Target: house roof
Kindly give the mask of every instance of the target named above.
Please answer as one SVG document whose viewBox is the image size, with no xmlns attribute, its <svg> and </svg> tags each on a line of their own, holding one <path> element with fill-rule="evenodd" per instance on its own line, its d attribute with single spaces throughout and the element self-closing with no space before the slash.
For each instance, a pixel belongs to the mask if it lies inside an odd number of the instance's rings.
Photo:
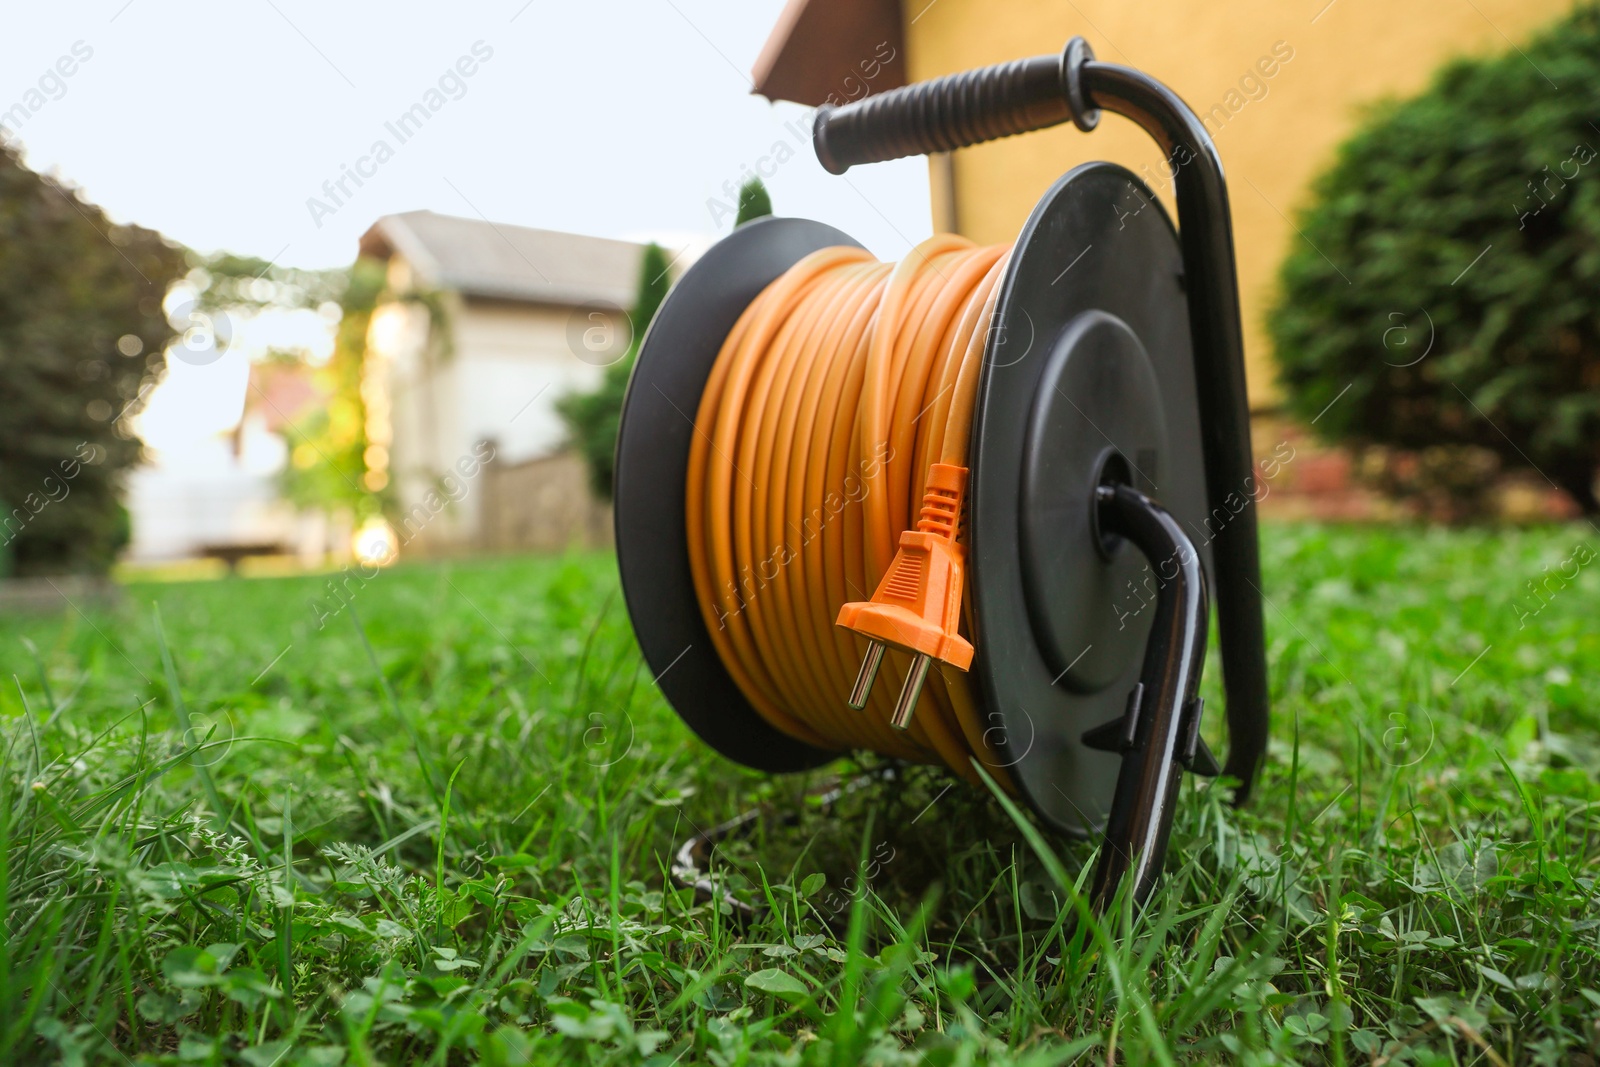
<svg viewBox="0 0 1600 1067">
<path fill-rule="evenodd" d="M 625 307 L 634 299 L 643 245 L 629 242 L 444 215 L 424 210 L 380 217 L 360 240 L 360 253 L 386 259 L 397 254 L 407 260 L 422 282 L 432 287 L 455 290 L 465 296 L 558 306 L 576 306 L 593 302 Z"/>
<path fill-rule="evenodd" d="M 904 40 L 900 0 L 788 0 L 752 69 L 753 92 L 775 101 L 781 100 L 816 106 L 829 101 L 847 101 L 863 95 L 863 90 L 874 94 L 905 85 Z"/>
<path fill-rule="evenodd" d="M 325 404 L 329 398 L 325 390 L 319 387 L 314 371 L 303 362 L 262 361 L 250 363 L 249 388 L 246 394 L 246 408 L 261 415 L 268 429 L 278 431 L 298 420 L 308 409 Z"/>
</svg>

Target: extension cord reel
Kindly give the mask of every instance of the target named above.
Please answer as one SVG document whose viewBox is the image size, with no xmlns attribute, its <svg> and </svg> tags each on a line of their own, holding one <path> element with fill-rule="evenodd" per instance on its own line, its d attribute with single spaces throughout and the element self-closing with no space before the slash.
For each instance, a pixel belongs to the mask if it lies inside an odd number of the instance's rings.
<svg viewBox="0 0 1600 1067">
<path fill-rule="evenodd" d="M 1266 749 L 1268 706 L 1255 514 L 1228 505 L 1250 495 L 1252 468 L 1231 226 L 1220 160 L 1198 117 L 1169 89 L 1140 72 L 1096 61 L 1080 38 L 1062 52 L 916 84 L 816 113 L 814 139 L 820 161 L 836 174 L 850 165 L 955 148 L 1068 121 L 1091 131 L 1102 108 L 1131 118 L 1157 139 L 1172 166 L 1181 232 L 1145 183 L 1124 167 L 1102 162 L 1078 166 L 1059 179 L 1034 209 L 1011 252 L 984 339 L 968 449 L 970 471 L 960 535 L 967 583 L 963 631 L 977 651 L 969 667 L 990 765 L 1046 824 L 1067 836 L 1105 835 L 1094 899 L 1102 905 L 1131 871 L 1133 896 L 1142 901 L 1159 875 L 1183 770 L 1227 774 L 1244 801 Z M 729 333 L 763 292 L 813 252 L 859 243 L 826 223 L 770 217 L 740 226 L 687 269 L 656 314 L 632 373 L 621 417 L 615 475 L 616 542 L 624 594 L 643 654 L 664 695 L 694 732 L 725 757 L 767 772 L 790 772 L 821 766 L 842 753 L 800 740 L 759 713 L 718 649 L 691 571 L 686 495 L 698 411 Z M 1198 733 L 1209 598 L 1217 600 L 1230 744 L 1226 767 L 1216 766 Z"/>
</svg>

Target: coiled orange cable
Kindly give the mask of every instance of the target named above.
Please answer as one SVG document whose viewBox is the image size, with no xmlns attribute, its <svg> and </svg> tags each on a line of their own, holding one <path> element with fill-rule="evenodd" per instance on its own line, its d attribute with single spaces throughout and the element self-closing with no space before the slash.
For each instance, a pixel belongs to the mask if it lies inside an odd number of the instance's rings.
<svg viewBox="0 0 1600 1067">
<path fill-rule="evenodd" d="M 891 684 L 878 684 L 864 710 L 854 710 L 846 701 L 868 642 L 834 623 L 843 604 L 868 600 L 893 561 L 902 533 L 914 529 L 932 463 L 964 469 L 984 344 L 1010 247 L 978 247 L 960 237 L 941 235 L 926 240 L 898 265 L 879 264 L 863 249 L 824 248 L 800 261 L 765 289 L 740 317 L 720 351 L 702 397 L 689 463 L 686 509 L 692 574 L 702 612 L 722 661 L 754 708 L 779 731 L 826 750 L 867 749 L 898 758 L 943 764 L 974 781 L 973 758 L 1007 781 L 965 673 L 942 666 L 922 691 L 909 730 L 893 729 L 889 715 L 911 659 L 892 651 L 882 667 Z"/>
</svg>

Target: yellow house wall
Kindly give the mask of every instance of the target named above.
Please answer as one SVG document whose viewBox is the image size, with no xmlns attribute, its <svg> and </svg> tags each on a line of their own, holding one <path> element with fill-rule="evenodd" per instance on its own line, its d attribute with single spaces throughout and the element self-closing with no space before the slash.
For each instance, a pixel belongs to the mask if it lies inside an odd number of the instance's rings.
<svg viewBox="0 0 1600 1067">
<path fill-rule="evenodd" d="M 1102 60 L 1138 67 L 1168 83 L 1202 116 L 1219 104 L 1233 112 L 1207 122 L 1229 175 L 1252 400 L 1257 408 L 1273 404 L 1276 390 L 1262 318 L 1271 302 L 1277 264 L 1299 238 L 1290 221 L 1306 200 L 1310 180 L 1328 165 L 1367 104 L 1387 96 L 1411 94 L 1425 86 L 1440 63 L 1453 56 L 1506 50 L 1571 7 L 1568 0 L 1322 0 L 928 0 L 905 0 L 908 76 L 915 80 L 1059 49 L 1070 36 L 1083 35 Z M 1112 160 L 1144 175 L 1163 175 L 1161 154 L 1140 130 L 1111 114 L 1088 136 L 1068 126 L 963 150 L 930 166 L 936 228 L 952 228 L 983 243 L 1012 241 L 1038 198 L 1066 169 L 1092 159 Z M 953 179 L 955 196 L 938 196 Z M 1260 82 L 1240 87 L 1249 74 Z"/>
</svg>

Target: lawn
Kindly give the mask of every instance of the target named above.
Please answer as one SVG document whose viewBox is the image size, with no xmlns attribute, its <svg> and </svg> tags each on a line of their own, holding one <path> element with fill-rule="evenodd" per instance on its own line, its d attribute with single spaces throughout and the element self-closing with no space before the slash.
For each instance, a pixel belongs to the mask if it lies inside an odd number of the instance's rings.
<svg viewBox="0 0 1600 1067">
<path fill-rule="evenodd" d="M 779 780 L 744 771 L 714 755 L 678 722 L 640 665 L 609 556 L 402 565 L 332 596 L 329 576 L 127 585 L 119 605 L 0 622 L 5 771 L 0 778 L 0 1063 L 242 1063 L 251 1067 L 424 1062 L 886 1063 L 1243 1062 L 1580 1063 L 1600 1049 L 1600 913 L 1594 895 L 1600 842 L 1599 540 L 1588 525 L 1520 531 L 1355 530 L 1275 525 L 1264 531 L 1275 741 L 1257 801 L 1235 812 L 1212 790 L 1187 786 L 1164 882 L 1146 911 L 1093 926 L 1065 921 L 1093 847 L 1041 837 L 992 796 L 920 767 L 823 810 L 803 795 L 852 765 Z M 761 915 L 744 927 L 730 908 L 672 887 L 667 866 L 681 838 L 759 803 L 775 811 L 753 836 L 722 847 L 715 869 Z M 1206 693 L 1221 707 L 1214 654 Z"/>
</svg>

